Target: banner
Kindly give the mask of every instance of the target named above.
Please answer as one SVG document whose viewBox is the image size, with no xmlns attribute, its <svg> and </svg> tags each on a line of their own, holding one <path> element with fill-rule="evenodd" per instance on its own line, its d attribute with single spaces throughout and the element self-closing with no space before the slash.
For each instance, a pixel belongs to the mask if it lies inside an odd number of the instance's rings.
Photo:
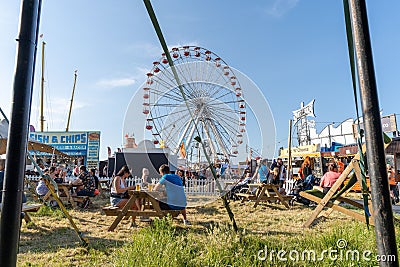
<svg viewBox="0 0 400 267">
<path fill-rule="evenodd" d="M 315 99 L 314 99 L 311 101 L 305 106 L 304 106 L 297 110 L 293 111 L 294 122 L 296 122 L 301 118 L 307 116 L 315 117 L 314 110 L 314 105 Z"/>
<path fill-rule="evenodd" d="M 292 147 L 291 150 L 291 156 L 294 157 L 302 157 L 306 156 L 315 157 L 320 156 L 320 145 L 318 144 L 311 144 L 313 145 L 308 145 L 296 147 Z M 282 149 L 281 148 L 279 157 L 284 158 L 288 158 L 288 148 L 284 149 Z"/>
<path fill-rule="evenodd" d="M 397 125 L 395 113 L 390 115 L 384 116 L 381 117 L 382 131 L 382 132 L 386 133 L 393 132 L 397 132 Z M 353 126 L 353 135 L 355 139 L 357 138 L 358 134 L 357 123 L 354 123 Z M 364 124 L 361 120 L 360 125 L 360 129 L 364 130 Z"/>
</svg>

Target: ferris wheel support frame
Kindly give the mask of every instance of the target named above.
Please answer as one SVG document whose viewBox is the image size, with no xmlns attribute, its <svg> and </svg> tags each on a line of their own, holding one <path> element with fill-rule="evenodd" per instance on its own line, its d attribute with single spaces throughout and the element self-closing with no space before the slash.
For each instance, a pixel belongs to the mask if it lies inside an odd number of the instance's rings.
<svg viewBox="0 0 400 267">
<path fill-rule="evenodd" d="M 178 141 L 177 146 L 177 148 L 175 148 L 174 152 L 176 155 L 179 151 L 181 145 L 185 136 L 186 136 L 187 131 L 189 130 L 190 126 L 193 122 L 194 121 L 189 121 L 189 122 L 185 128 L 185 129 Z"/>
<path fill-rule="evenodd" d="M 193 125 L 191 129 L 190 130 L 188 137 L 186 141 L 187 146 L 186 149 L 188 151 L 190 149 L 193 137 L 193 135 L 197 127 L 198 121 L 199 123 L 201 113 L 199 113 L 195 120 L 191 120 L 189 124 L 190 126 L 193 122 Z M 179 150 L 182 140 L 183 142 L 184 135 L 182 135 L 180 139 L 180 143 L 177 144 L 176 153 L 177 154 Z"/>
<path fill-rule="evenodd" d="M 230 154 L 227 152 L 225 147 L 222 141 L 222 139 L 219 133 L 215 127 L 215 124 L 210 121 L 210 125 L 211 129 L 213 132 L 217 140 L 217 141 L 221 147 L 222 150 L 224 154 L 227 159 L 230 158 Z"/>
<path fill-rule="evenodd" d="M 206 136 L 212 153 L 214 160 L 215 161 L 217 159 L 217 155 L 216 150 L 210 136 L 209 129 L 208 125 L 207 127 L 207 122 L 202 121 L 203 127 L 204 127 Z"/>
<path fill-rule="evenodd" d="M 191 127 L 189 127 L 193 122 L 193 126 L 190 131 L 190 132 L 186 141 L 187 146 L 186 147 L 187 152 L 191 146 L 193 135 L 195 130 L 197 130 L 198 133 L 197 125 L 203 112 L 204 108 L 202 107 L 196 116 L 196 119 L 195 119 L 191 116 L 192 118 L 189 123 L 187 127 L 187 129 L 185 129 L 185 133 L 181 135 L 181 136 L 178 143 L 177 142 L 177 146 L 175 150 L 175 154 L 177 154 L 179 150 L 184 137 L 185 137 L 187 130 Z"/>
</svg>

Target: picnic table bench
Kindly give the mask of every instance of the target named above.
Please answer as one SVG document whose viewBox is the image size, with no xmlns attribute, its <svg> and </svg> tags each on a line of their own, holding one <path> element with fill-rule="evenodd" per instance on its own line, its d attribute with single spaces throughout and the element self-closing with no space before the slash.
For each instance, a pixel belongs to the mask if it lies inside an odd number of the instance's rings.
<svg viewBox="0 0 400 267">
<path fill-rule="evenodd" d="M 25 214 L 24 219 L 26 223 L 31 222 L 31 219 L 29 215 L 30 212 L 37 212 L 42 205 L 43 204 L 29 204 L 23 203 L 22 210 Z M 0 210 L 1 212 L 2 204 L 2 203 L 0 203 Z"/>
<path fill-rule="evenodd" d="M 272 184 L 266 184 L 260 183 L 262 184 L 248 184 L 248 188 L 246 192 L 236 194 L 243 202 L 248 201 L 254 201 L 254 208 L 256 208 L 260 202 L 267 202 L 271 203 L 279 201 L 279 203 L 283 204 L 287 209 L 291 209 L 287 201 L 292 199 L 292 196 L 282 195 L 279 191 L 277 186 Z M 252 193 L 255 187 L 256 189 L 255 193 Z"/>
<path fill-rule="evenodd" d="M 117 216 L 113 223 L 108 229 L 108 231 L 113 231 L 124 217 L 128 218 L 131 216 L 138 216 L 157 217 L 161 218 L 169 214 L 173 217 L 177 217 L 181 212 L 181 210 L 162 210 L 158 202 L 165 200 L 161 192 L 156 192 L 129 190 L 128 192 L 130 197 L 125 206 L 121 208 L 112 206 L 103 207 L 102 209 L 106 216 Z M 142 205 L 141 210 L 135 210 L 131 209 L 131 208 L 137 199 L 144 200 Z"/>
</svg>

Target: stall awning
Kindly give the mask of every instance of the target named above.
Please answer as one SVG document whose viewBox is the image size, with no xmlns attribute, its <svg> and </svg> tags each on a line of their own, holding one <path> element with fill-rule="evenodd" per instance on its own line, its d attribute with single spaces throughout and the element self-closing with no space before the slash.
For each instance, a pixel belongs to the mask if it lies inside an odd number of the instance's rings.
<svg viewBox="0 0 400 267">
<path fill-rule="evenodd" d="M 35 141 L 29 141 L 28 144 L 28 150 L 31 151 L 37 151 L 47 153 L 51 155 L 52 154 L 59 155 L 65 157 L 69 157 L 68 155 L 60 151 L 49 145 L 45 144 Z M 7 143 L 7 139 L 3 138 L 1 138 L 0 141 L 0 155 L 2 154 L 6 154 Z"/>
</svg>

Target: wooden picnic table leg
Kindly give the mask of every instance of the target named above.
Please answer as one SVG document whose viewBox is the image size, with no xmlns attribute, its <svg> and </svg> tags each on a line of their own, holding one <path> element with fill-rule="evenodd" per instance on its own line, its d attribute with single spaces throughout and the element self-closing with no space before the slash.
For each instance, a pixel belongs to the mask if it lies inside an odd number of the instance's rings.
<svg viewBox="0 0 400 267">
<path fill-rule="evenodd" d="M 74 209 L 76 208 L 76 204 L 74 200 L 69 191 L 69 188 L 64 186 L 63 185 L 62 189 L 64 192 L 66 196 L 68 202 L 71 203 L 71 204 Z"/>
<path fill-rule="evenodd" d="M 273 186 L 272 188 L 276 195 L 284 206 L 288 209 L 290 209 L 290 207 L 279 192 L 276 186 Z"/>
<path fill-rule="evenodd" d="M 51 195 L 51 191 L 49 190 L 42 198 L 43 201 L 45 202 L 49 199 Z"/>
<path fill-rule="evenodd" d="M 159 218 L 162 218 L 164 215 L 164 213 L 163 213 L 159 204 L 159 201 L 157 199 L 153 198 L 148 198 L 148 199 L 151 203 Z"/>
<path fill-rule="evenodd" d="M 31 219 L 28 213 L 29 212 L 24 212 L 24 219 L 26 223 L 32 222 L 31 221 Z"/>
<path fill-rule="evenodd" d="M 109 228 L 108 231 L 113 231 L 117 226 L 123 218 L 133 204 L 134 203 L 135 203 L 136 198 L 133 194 L 129 199 L 125 205 L 121 210 L 116 218 L 112 224 Z"/>
<path fill-rule="evenodd" d="M 258 204 L 265 193 L 265 190 L 268 188 L 265 186 L 261 185 L 257 191 L 256 194 L 256 198 L 255 203 L 253 207 L 255 208 L 259 205 Z M 261 186 L 261 191 L 260 189 Z"/>
<path fill-rule="evenodd" d="M 321 212 L 330 200 L 332 197 L 337 191 L 337 190 L 341 185 L 353 169 L 353 161 L 352 161 L 340 176 L 333 186 L 331 188 L 324 197 L 320 201 L 312 214 L 309 218 L 304 224 L 303 227 L 310 227 L 311 225 Z"/>
</svg>

